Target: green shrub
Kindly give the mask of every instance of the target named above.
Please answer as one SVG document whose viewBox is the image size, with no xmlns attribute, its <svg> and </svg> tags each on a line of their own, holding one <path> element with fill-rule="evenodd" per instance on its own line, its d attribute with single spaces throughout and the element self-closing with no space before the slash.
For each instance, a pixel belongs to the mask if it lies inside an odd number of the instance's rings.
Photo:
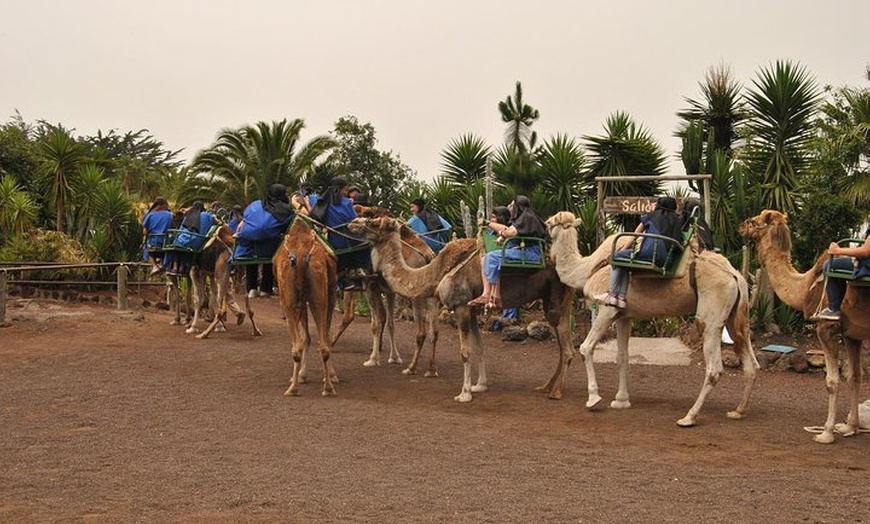
<svg viewBox="0 0 870 524">
<path fill-rule="evenodd" d="M 50 262 L 60 264 L 83 264 L 93 262 L 79 243 L 67 235 L 56 231 L 32 230 L 25 234 L 11 238 L 7 244 L 0 249 L 0 262 Z M 74 277 L 82 277 L 93 274 L 93 270 L 83 268 L 63 271 L 51 270 L 28 272 L 27 279 L 48 280 L 62 280 Z"/>
</svg>

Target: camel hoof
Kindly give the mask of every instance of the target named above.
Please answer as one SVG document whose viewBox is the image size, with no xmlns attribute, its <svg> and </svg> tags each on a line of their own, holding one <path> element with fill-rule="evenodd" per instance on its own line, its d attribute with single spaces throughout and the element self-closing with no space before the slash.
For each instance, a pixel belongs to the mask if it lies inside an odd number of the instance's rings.
<svg viewBox="0 0 870 524">
<path fill-rule="evenodd" d="M 207 336 L 204 332 L 196 335 L 195 334 L 195 338 L 200 339 L 206 339 L 207 337 Z"/>
<path fill-rule="evenodd" d="M 852 426 L 845 423 L 836 423 L 835 426 L 834 431 L 838 434 L 844 437 L 850 437 L 856 435 L 857 433 L 856 429 Z"/>
<path fill-rule="evenodd" d="M 185 330 L 186 335 L 187 334 L 192 334 L 197 333 L 197 329 L 193 327 L 190 327 Z"/>
<path fill-rule="evenodd" d="M 425 378 L 436 378 L 439 376 L 437 371 L 427 371 L 424 375 Z"/>
<path fill-rule="evenodd" d="M 593 395 L 595 396 L 590 396 L 585 405 L 588 410 L 593 410 L 599 407 L 603 400 L 603 398 L 597 395 Z"/>
<path fill-rule="evenodd" d="M 677 425 L 681 427 L 691 427 L 695 425 L 695 420 L 691 418 L 687 417 L 685 417 L 677 421 Z"/>
<path fill-rule="evenodd" d="M 561 400 L 562 396 L 562 395 L 561 391 L 550 391 L 548 395 L 548 399 L 553 400 Z"/>
<path fill-rule="evenodd" d="M 400 365 L 404 363 L 403 362 L 401 358 L 397 357 L 390 357 L 388 361 L 389 364 L 396 364 Z"/>
<path fill-rule="evenodd" d="M 299 396 L 298 391 L 299 390 L 292 386 L 286 390 L 283 394 L 283 396 Z"/>
<path fill-rule="evenodd" d="M 610 405 L 611 408 L 616 409 L 627 409 L 631 407 L 630 401 L 626 400 L 613 400 Z"/>
<path fill-rule="evenodd" d="M 404 368 L 401 373 L 408 376 L 417 374 L 415 369 L 408 368 Z"/>
<path fill-rule="evenodd" d="M 471 392 L 474 393 L 480 393 L 485 392 L 488 390 L 488 386 L 484 384 L 476 384 L 471 387 Z"/>
<path fill-rule="evenodd" d="M 179 320 L 173 320 L 168 324 L 174 326 L 181 325 L 181 321 Z"/>
<path fill-rule="evenodd" d="M 257 329 L 253 332 L 253 336 L 262 336 L 263 334 L 261 330 Z"/>
<path fill-rule="evenodd" d="M 337 395 L 335 390 L 333 389 L 328 389 L 330 390 L 324 389 L 322 392 L 322 396 L 326 397 L 331 396 L 335 396 Z"/>
<path fill-rule="evenodd" d="M 379 366 L 379 362 L 375 359 L 370 359 L 366 361 L 363 364 L 364 367 L 372 367 Z"/>
<path fill-rule="evenodd" d="M 743 419 L 746 415 L 742 412 L 736 411 L 730 411 L 726 413 L 727 418 L 735 420 Z"/>
<path fill-rule="evenodd" d="M 472 400 L 472 396 L 470 392 L 462 392 L 461 394 L 455 397 L 454 396 L 454 400 L 458 402 L 463 403 L 471 402 Z"/>
<path fill-rule="evenodd" d="M 834 432 L 824 431 L 822 433 L 814 436 L 813 439 L 816 443 L 825 444 L 831 444 L 835 441 L 835 437 L 833 433 Z"/>
</svg>

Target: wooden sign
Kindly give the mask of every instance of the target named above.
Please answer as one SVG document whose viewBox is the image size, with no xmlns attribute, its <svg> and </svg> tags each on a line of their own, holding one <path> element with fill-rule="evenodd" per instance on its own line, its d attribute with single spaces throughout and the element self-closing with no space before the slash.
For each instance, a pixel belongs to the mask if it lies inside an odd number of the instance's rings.
<svg viewBox="0 0 870 524">
<path fill-rule="evenodd" d="M 646 214 L 654 210 L 658 197 L 634 197 L 628 196 L 624 197 L 613 196 L 604 198 L 603 203 L 603 211 L 607 214 L 626 214 L 637 215 Z"/>
</svg>

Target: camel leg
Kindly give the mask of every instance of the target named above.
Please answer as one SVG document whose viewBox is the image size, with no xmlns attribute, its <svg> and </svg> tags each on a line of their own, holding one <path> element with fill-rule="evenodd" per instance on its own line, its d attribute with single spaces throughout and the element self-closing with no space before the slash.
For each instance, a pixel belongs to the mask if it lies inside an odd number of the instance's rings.
<svg viewBox="0 0 870 524">
<path fill-rule="evenodd" d="M 814 441 L 818 443 L 829 444 L 834 442 L 835 438 L 834 434 L 838 392 L 840 380 L 838 357 L 839 347 L 834 331 L 839 323 L 830 321 L 817 322 L 817 334 L 825 354 L 826 388 L 828 396 L 828 412 L 822 433 L 814 435 Z"/>
<path fill-rule="evenodd" d="M 181 310 L 180 299 L 179 284 L 177 276 L 167 276 L 167 301 L 174 313 L 174 317 L 170 324 L 171 325 L 181 325 Z"/>
<path fill-rule="evenodd" d="M 303 343 L 303 339 L 299 330 L 299 322 L 297 318 L 287 318 L 288 331 L 291 344 L 291 357 L 293 361 L 293 368 L 291 381 L 288 389 L 284 392 L 284 396 L 298 396 L 299 384 L 304 381 L 301 378 L 301 373 L 304 367 L 304 360 L 306 349 Z M 303 315 L 308 313 L 303 311 Z"/>
<path fill-rule="evenodd" d="M 386 307 L 384 314 L 385 325 L 389 340 L 390 352 L 388 360 L 388 364 L 396 364 L 401 365 L 403 362 L 400 356 L 395 336 L 395 325 L 396 295 L 391 292 L 385 295 Z"/>
<path fill-rule="evenodd" d="M 458 322 L 460 341 L 460 356 L 463 363 L 463 385 L 460 394 L 453 398 L 458 402 L 469 402 L 473 399 L 472 394 L 475 390 L 471 385 L 472 365 L 472 353 L 476 357 L 481 348 L 480 338 L 480 334 L 476 324 L 477 320 L 468 306 L 462 305 L 456 307 L 455 312 Z"/>
<path fill-rule="evenodd" d="M 705 362 L 705 378 L 698 398 L 685 416 L 676 423 L 682 427 L 690 427 L 696 425 L 696 418 L 707 397 L 721 377 L 723 370 L 721 351 L 722 325 L 715 322 L 715 319 L 709 319 L 705 323 L 703 318 L 698 321 L 704 324 L 703 343 L 703 350 Z"/>
<path fill-rule="evenodd" d="M 257 325 L 255 321 L 254 312 L 251 306 L 251 303 L 247 293 L 241 293 L 244 297 L 245 310 L 250 321 L 252 328 L 252 336 L 262 336 L 263 334 Z"/>
<path fill-rule="evenodd" d="M 857 434 L 859 426 L 859 400 L 863 371 L 861 366 L 860 357 L 861 342 L 857 340 L 845 337 L 844 340 L 847 352 L 847 360 L 848 368 L 847 379 L 850 386 L 849 410 L 845 424 L 835 424 L 835 431 L 845 437 L 853 436 Z"/>
<path fill-rule="evenodd" d="M 428 299 L 419 298 L 412 300 L 412 305 L 416 330 L 415 345 L 415 349 L 410 363 L 403 373 L 410 375 L 415 374 L 427 335 L 431 331 L 429 328 L 430 316 L 429 303 Z M 432 376 L 433 368 L 433 364 L 430 358 L 430 364 L 429 369 L 426 373 L 427 377 Z M 436 371 L 434 376 L 438 376 Z"/>
<path fill-rule="evenodd" d="M 236 303 L 232 295 L 231 284 L 230 269 L 227 261 L 229 257 L 229 253 L 221 255 L 216 263 L 214 272 L 211 276 L 212 288 L 212 306 L 215 310 L 214 318 L 207 328 L 196 337 L 200 339 L 205 339 L 219 324 L 223 324 L 226 318 L 228 310 L 234 310 L 237 316 L 237 324 L 244 320 L 244 314 Z"/>
<path fill-rule="evenodd" d="M 618 374 L 618 390 L 614 400 L 611 402 L 610 407 L 617 409 L 627 409 L 631 407 L 628 390 L 627 381 L 628 366 L 629 360 L 628 346 L 631 330 L 631 319 L 623 316 L 616 319 L 617 341 L 617 352 L 616 359 Z"/>
<path fill-rule="evenodd" d="M 334 345 L 339 339 L 344 332 L 350 325 L 353 321 L 355 317 L 355 306 L 356 298 L 355 293 L 348 291 L 342 293 L 343 312 L 342 317 L 342 321 L 336 333 L 331 341 L 331 345 Z M 369 295 L 370 305 L 371 303 L 371 298 Z M 368 297 L 368 291 L 366 291 Z"/>
<path fill-rule="evenodd" d="M 748 409 L 749 400 L 757 372 L 760 367 L 752 347 L 747 303 L 741 302 L 737 307 L 737 314 L 731 316 L 726 324 L 734 339 L 734 347 L 741 359 L 743 376 L 743 389 L 740 402 L 735 410 L 727 412 L 727 417 L 733 419 L 742 419 Z"/>
<path fill-rule="evenodd" d="M 587 390 L 588 398 L 586 404 L 587 409 L 593 409 L 597 407 L 603 399 L 599 394 L 597 380 L 593 362 L 594 356 L 594 351 L 598 343 L 602 340 L 619 311 L 615 308 L 606 306 L 603 306 L 598 308 L 598 313 L 589 332 L 580 347 L 580 352 L 584 360 L 587 376 Z"/>
<path fill-rule="evenodd" d="M 428 337 L 431 339 L 431 351 L 428 368 L 424 376 L 428 378 L 438 377 L 438 373 L 435 362 L 437 343 L 439 335 L 438 328 L 438 301 L 434 299 L 427 299 L 425 314 Z"/>
<path fill-rule="evenodd" d="M 548 382 L 542 386 L 536 388 L 537 391 L 544 391 L 549 393 L 548 398 L 558 400 L 562 398 L 562 389 L 568 368 L 573 358 L 573 348 L 571 342 L 571 329 L 572 321 L 571 308 L 573 301 L 574 292 L 567 292 L 561 303 L 559 309 L 555 309 L 547 315 L 547 320 L 555 329 L 556 341 L 560 351 L 557 368 Z"/>
<path fill-rule="evenodd" d="M 204 304 L 204 284 L 205 286 L 203 275 L 198 267 L 192 267 L 190 271 L 190 277 L 193 297 L 195 308 L 194 306 L 193 318 L 185 333 L 190 334 L 196 333 L 201 310 Z"/>
<path fill-rule="evenodd" d="M 322 362 L 323 381 L 322 396 L 334 396 L 336 393 L 333 382 L 335 376 L 335 372 L 329 361 L 331 356 L 330 335 L 331 319 L 335 305 L 335 295 L 330 288 L 328 284 L 324 283 L 323 295 L 313 297 L 310 309 L 315 322 L 318 334 L 317 348 Z M 310 275 L 309 282 L 311 282 Z"/>
<path fill-rule="evenodd" d="M 362 364 L 366 367 L 380 366 L 379 357 L 382 345 L 382 340 L 386 314 L 383 301 L 379 295 L 368 288 L 365 292 L 368 300 L 371 314 L 371 321 L 370 326 L 372 337 L 372 349 L 368 360 Z"/>
</svg>

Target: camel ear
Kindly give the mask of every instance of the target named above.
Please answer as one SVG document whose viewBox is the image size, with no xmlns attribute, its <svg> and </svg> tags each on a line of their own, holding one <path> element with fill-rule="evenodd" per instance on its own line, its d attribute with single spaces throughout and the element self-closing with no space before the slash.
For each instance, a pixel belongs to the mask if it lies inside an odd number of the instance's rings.
<svg viewBox="0 0 870 524">
<path fill-rule="evenodd" d="M 573 227 L 579 227 L 583 222 L 581 218 L 576 218 L 573 223 Z"/>
</svg>

